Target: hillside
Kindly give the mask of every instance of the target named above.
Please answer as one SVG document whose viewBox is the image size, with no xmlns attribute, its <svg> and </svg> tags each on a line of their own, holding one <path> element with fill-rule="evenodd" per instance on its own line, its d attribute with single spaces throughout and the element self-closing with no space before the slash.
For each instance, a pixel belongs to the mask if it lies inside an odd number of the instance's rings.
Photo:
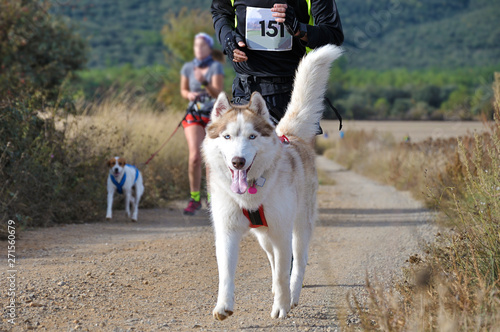
<svg viewBox="0 0 500 332">
<path fill-rule="evenodd" d="M 403 67 L 414 69 L 434 67 L 459 68 L 465 66 L 481 66 L 498 64 L 500 57 L 500 27 L 496 22 L 500 14 L 500 5 L 498 1 L 476 0 L 336 0 L 346 35 L 345 46 L 349 51 L 349 67 L 380 69 Z M 92 68 L 107 67 L 130 63 L 136 68 L 156 64 L 165 64 L 165 47 L 162 43 L 160 31 L 165 22 L 164 16 L 169 11 L 177 11 L 186 3 L 170 0 L 122 0 L 118 1 L 104 0 L 97 2 L 89 0 L 70 0 L 63 3 L 55 1 L 52 11 L 69 17 L 91 44 L 92 50 L 88 66 Z M 209 8 L 211 0 L 190 0 L 189 8 Z"/>
<path fill-rule="evenodd" d="M 494 23 L 500 16 L 500 3 L 483 6 L 477 6 L 471 5 L 464 10 L 443 17 L 443 18 L 387 30 L 381 37 L 366 45 L 364 49 L 357 48 L 352 62 L 352 66 L 376 69 L 389 69 L 397 67 L 403 67 L 417 69 L 432 67 L 437 68 L 452 68 L 486 66 L 500 64 L 500 27 Z"/>
</svg>

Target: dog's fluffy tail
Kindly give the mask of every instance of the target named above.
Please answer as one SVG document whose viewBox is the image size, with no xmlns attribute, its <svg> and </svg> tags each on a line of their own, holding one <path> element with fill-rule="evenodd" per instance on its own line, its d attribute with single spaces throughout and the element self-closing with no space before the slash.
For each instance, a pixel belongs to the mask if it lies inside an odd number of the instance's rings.
<svg viewBox="0 0 500 332">
<path fill-rule="evenodd" d="M 306 56 L 302 60 L 297 69 L 294 82 L 294 87 L 289 105 L 285 114 L 277 126 L 276 131 L 279 136 L 285 135 L 296 136 L 306 140 L 312 139 L 316 134 L 317 129 L 323 113 L 323 100 L 326 89 L 330 71 L 330 67 L 334 60 L 341 56 L 343 51 L 340 47 L 333 45 L 327 45 L 312 51 Z"/>
</svg>

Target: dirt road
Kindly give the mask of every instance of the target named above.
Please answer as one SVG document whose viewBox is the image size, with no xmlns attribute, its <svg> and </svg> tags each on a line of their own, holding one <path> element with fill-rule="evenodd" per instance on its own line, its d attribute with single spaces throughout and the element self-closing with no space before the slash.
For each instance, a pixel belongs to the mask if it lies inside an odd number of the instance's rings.
<svg viewBox="0 0 500 332">
<path fill-rule="evenodd" d="M 243 240 L 237 273 L 235 314 L 223 322 L 214 321 L 211 312 L 216 302 L 218 278 L 212 229 L 206 211 L 190 218 L 183 217 L 181 209 L 140 210 L 138 223 L 129 223 L 120 210 L 113 221 L 57 227 L 23 232 L 17 240 L 16 321 L 14 328 L 7 322 L 6 307 L 8 300 L 6 292 L 7 263 L 6 254 L 1 256 L 2 302 L 4 309 L 0 330 L 24 331 L 30 329 L 53 331 L 87 330 L 92 331 L 194 331 L 244 330 L 257 331 L 335 331 L 348 320 L 346 294 L 350 292 L 362 297 L 366 273 L 388 284 L 410 254 L 417 252 L 419 240 L 431 238 L 433 231 L 428 223 L 433 216 L 407 194 L 379 184 L 346 170 L 334 163 L 319 156 L 317 165 L 336 180 L 335 186 L 320 186 L 319 197 L 320 215 L 310 248 L 310 256 L 300 303 L 284 321 L 269 318 L 272 305 L 271 273 L 266 256 L 253 237 L 249 236 Z M 7 242 L 0 242 L 3 247 L 7 250 Z"/>
</svg>

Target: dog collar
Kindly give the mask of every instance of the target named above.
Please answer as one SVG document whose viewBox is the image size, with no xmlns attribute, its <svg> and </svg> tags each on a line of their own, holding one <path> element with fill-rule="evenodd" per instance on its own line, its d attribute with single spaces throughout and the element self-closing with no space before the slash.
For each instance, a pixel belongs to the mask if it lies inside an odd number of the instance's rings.
<svg viewBox="0 0 500 332">
<path fill-rule="evenodd" d="M 290 143 L 288 137 L 284 135 L 283 135 L 280 137 L 279 138 L 281 142 L 282 143 L 286 145 L 288 145 Z"/>
<path fill-rule="evenodd" d="M 125 184 L 126 178 L 126 173 L 124 172 L 123 176 L 119 184 L 115 178 L 112 174 L 110 174 L 110 178 L 112 182 L 116 187 L 119 194 L 123 194 L 123 185 Z M 126 164 L 126 166 L 129 166 L 135 168 L 136 172 L 134 183 L 135 184 L 137 180 L 139 175 L 139 171 L 137 167 L 135 166 Z"/>
<path fill-rule="evenodd" d="M 263 187 L 266 181 L 266 179 L 265 178 L 261 176 L 261 177 L 255 180 L 253 180 L 252 185 L 249 187 L 248 192 L 249 194 L 253 194 L 252 195 L 257 193 L 257 190 L 256 185 L 260 187 Z"/>
</svg>

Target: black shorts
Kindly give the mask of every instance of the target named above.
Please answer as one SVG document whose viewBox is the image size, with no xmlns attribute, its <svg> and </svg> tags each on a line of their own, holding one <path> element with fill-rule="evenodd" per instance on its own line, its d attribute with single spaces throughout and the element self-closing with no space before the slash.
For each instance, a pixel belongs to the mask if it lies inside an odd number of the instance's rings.
<svg viewBox="0 0 500 332">
<path fill-rule="evenodd" d="M 232 87 L 233 98 L 232 103 L 237 104 L 247 104 L 250 100 L 251 94 L 254 92 L 258 92 L 263 96 L 270 113 L 270 118 L 273 122 L 276 125 L 285 113 L 287 105 L 290 101 L 293 87 L 293 77 L 258 77 L 242 75 L 238 74 L 236 78 L 234 79 Z"/>
<path fill-rule="evenodd" d="M 232 86 L 233 99 L 231 102 L 235 104 L 245 104 L 249 103 L 252 92 L 259 92 L 263 97 L 270 113 L 270 119 L 276 126 L 286 112 L 286 109 L 290 101 L 293 88 L 293 77 L 256 77 L 237 74 Z M 323 131 L 319 123 L 318 124 L 316 135 L 321 135 Z"/>
</svg>

